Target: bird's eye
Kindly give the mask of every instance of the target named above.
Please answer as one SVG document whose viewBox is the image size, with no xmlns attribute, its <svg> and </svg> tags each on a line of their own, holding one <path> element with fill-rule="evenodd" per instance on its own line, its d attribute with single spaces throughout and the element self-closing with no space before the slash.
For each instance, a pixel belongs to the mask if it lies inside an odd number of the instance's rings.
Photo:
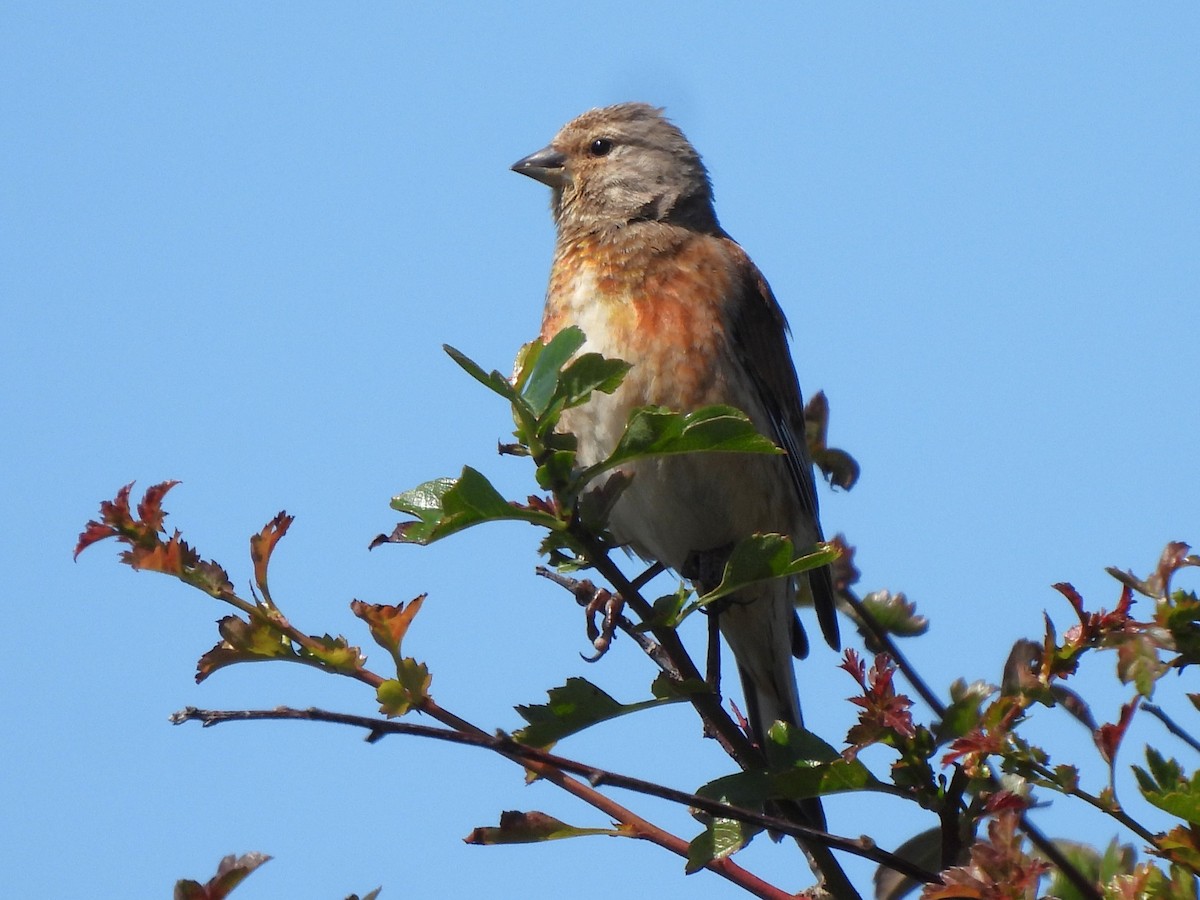
<svg viewBox="0 0 1200 900">
<path fill-rule="evenodd" d="M 602 157 L 608 154 L 613 149 L 613 144 L 611 140 L 606 138 L 598 138 L 592 142 L 589 148 L 590 154 L 594 157 Z"/>
</svg>

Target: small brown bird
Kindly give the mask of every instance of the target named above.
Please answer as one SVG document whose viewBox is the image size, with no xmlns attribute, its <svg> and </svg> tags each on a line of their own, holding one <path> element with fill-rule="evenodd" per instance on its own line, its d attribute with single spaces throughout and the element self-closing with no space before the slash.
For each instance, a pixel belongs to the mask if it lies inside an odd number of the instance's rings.
<svg viewBox="0 0 1200 900">
<path fill-rule="evenodd" d="M 609 523 L 613 536 L 640 555 L 687 574 L 700 563 L 716 573 L 733 543 L 754 533 L 775 532 L 791 536 L 798 554 L 822 539 L 812 468 L 806 444 L 802 396 L 788 349 L 786 320 L 761 272 L 717 223 L 708 174 L 696 150 L 660 110 L 642 103 L 625 103 L 584 113 L 563 127 L 547 147 L 518 161 L 512 169 L 550 186 L 557 239 L 541 331 L 544 342 L 568 325 L 579 326 L 586 335 L 585 348 L 633 364 L 622 386 L 612 396 L 599 394 L 563 416 L 562 427 L 578 436 L 578 461 L 585 466 L 606 457 L 613 449 L 633 408 L 655 404 L 685 413 L 713 403 L 741 409 L 786 455 L 707 453 L 642 460 L 626 468 L 633 480 L 612 508 Z M 838 634 L 829 569 L 810 572 L 799 586 L 781 579 L 747 588 L 721 607 L 717 622 L 739 665 L 751 727 L 760 745 L 774 720 L 802 724 L 792 658 L 806 654 L 807 644 L 794 608 L 798 587 L 810 592 L 824 636 L 836 649 Z"/>
</svg>

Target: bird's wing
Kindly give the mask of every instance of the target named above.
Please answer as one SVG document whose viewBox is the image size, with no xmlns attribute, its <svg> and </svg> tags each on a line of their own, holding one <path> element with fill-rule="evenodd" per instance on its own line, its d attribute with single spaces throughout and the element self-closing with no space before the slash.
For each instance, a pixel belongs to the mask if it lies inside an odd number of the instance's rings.
<svg viewBox="0 0 1200 900">
<path fill-rule="evenodd" d="M 815 482 L 806 440 L 803 399 L 787 342 L 788 326 L 786 319 L 767 282 L 739 245 L 725 237 L 728 250 L 734 255 L 739 276 L 733 300 L 727 310 L 734 354 L 749 376 L 769 423 L 769 436 L 785 451 L 788 470 L 802 515 L 808 519 L 818 539 L 822 539 Z M 836 649 L 840 646 L 831 573 L 827 565 L 808 573 L 815 608 L 823 635 L 830 646 Z M 796 649 L 804 646 L 802 635 Z"/>
</svg>

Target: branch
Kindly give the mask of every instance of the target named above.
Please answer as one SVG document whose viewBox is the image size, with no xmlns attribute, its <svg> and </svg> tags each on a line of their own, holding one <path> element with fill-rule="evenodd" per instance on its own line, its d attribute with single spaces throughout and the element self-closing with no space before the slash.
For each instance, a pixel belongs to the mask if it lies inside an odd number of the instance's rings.
<svg viewBox="0 0 1200 900">
<path fill-rule="evenodd" d="M 613 786 L 703 811 L 717 817 L 733 819 L 798 838 L 816 841 L 833 849 L 842 850 L 888 867 L 922 883 L 941 883 L 938 875 L 879 848 L 868 838 L 847 838 L 789 821 L 579 762 L 519 743 L 507 736 L 475 733 L 328 711 L 314 708 L 300 709 L 281 707 L 270 710 L 204 710 L 189 706 L 169 717 L 173 725 L 196 720 L 206 727 L 233 721 L 270 720 L 294 720 L 327 722 L 361 728 L 368 732 L 366 740 L 373 743 L 390 734 L 410 735 L 487 749 L 529 765 L 547 766 L 584 778 L 591 787 Z M 682 855 L 686 857 L 686 846 L 684 842 Z M 587 791 L 582 783 L 574 782 Z"/>
<path fill-rule="evenodd" d="M 1142 710 L 1159 719 L 1169 732 L 1183 741 L 1194 750 L 1200 751 L 1200 742 L 1180 726 L 1172 719 L 1158 705 L 1146 703 L 1141 706 Z"/>
</svg>

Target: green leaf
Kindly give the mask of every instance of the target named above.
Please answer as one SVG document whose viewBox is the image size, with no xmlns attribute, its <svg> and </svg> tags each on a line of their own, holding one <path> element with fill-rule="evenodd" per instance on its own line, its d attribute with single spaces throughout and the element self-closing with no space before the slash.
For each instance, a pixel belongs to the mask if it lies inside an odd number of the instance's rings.
<svg viewBox="0 0 1200 900">
<path fill-rule="evenodd" d="M 710 406 L 685 415 L 659 407 L 640 407 L 632 412 L 624 433 L 608 458 L 590 467 L 581 474 L 581 483 L 586 483 L 601 473 L 641 458 L 695 452 L 730 452 L 780 454 L 784 452 L 759 432 L 743 412 L 728 406 Z"/>
<path fill-rule="evenodd" d="M 455 362 L 476 380 L 510 402 L 517 401 L 519 396 L 516 390 L 507 378 L 497 370 L 487 373 L 476 363 L 464 354 L 448 344 L 444 344 L 443 349 L 451 358 Z"/>
<path fill-rule="evenodd" d="M 715 817 L 708 821 L 705 830 L 689 843 L 685 874 L 692 874 L 702 869 L 710 862 L 728 857 L 746 845 L 761 829 L 733 819 Z"/>
<path fill-rule="evenodd" d="M 358 647 L 350 646 L 346 638 L 340 636 L 334 637 L 327 634 L 321 636 L 311 636 L 318 646 L 312 648 L 301 646 L 298 654 L 303 658 L 317 662 L 323 667 L 343 674 L 354 672 L 360 669 L 366 660 Z"/>
<path fill-rule="evenodd" d="M 514 739 L 528 745 L 541 748 L 549 747 L 560 739 L 597 723 L 652 707 L 685 699 L 682 695 L 666 696 L 631 704 L 622 704 L 584 678 L 574 677 L 568 679 L 565 685 L 550 690 L 548 704 L 522 705 L 516 707 L 518 714 L 530 724 L 514 733 Z"/>
<path fill-rule="evenodd" d="M 577 327 L 571 326 L 560 330 L 532 359 L 532 367 L 522 386 L 522 397 L 536 416 L 541 417 L 547 410 L 558 389 L 560 372 L 573 355 L 581 348 L 585 341 L 584 333 Z"/>
<path fill-rule="evenodd" d="M 219 620 L 218 628 L 223 640 L 202 656 L 197 665 L 196 682 L 200 683 L 218 669 L 241 662 L 254 662 L 272 659 L 300 660 L 290 639 L 271 622 L 255 616 L 248 622 L 232 614 Z"/>
<path fill-rule="evenodd" d="M 915 604 L 909 601 L 901 591 L 893 595 L 885 589 L 867 594 L 861 602 L 874 619 L 885 631 L 900 637 L 918 636 L 928 631 L 928 619 L 915 613 Z"/>
<path fill-rule="evenodd" d="M 621 836 L 631 836 L 621 828 L 582 828 L 569 825 L 549 815 L 539 812 L 506 811 L 501 814 L 499 827 L 477 827 L 464 840 L 466 844 L 481 845 L 490 845 L 536 843 L 545 841 L 592 835 Z"/>
<path fill-rule="evenodd" d="M 757 534 L 740 541 L 735 547 L 727 561 L 721 583 L 715 589 L 687 605 L 678 616 L 680 621 L 691 613 L 752 584 L 795 575 L 834 562 L 839 556 L 839 550 L 831 543 L 818 543 L 816 551 L 795 558 L 791 538 L 777 534 Z"/>
<path fill-rule="evenodd" d="M 1146 747 L 1146 756 L 1150 772 L 1136 766 L 1132 767 L 1141 792 L 1148 802 L 1193 825 L 1200 824 L 1200 771 L 1194 772 L 1189 780 L 1184 777 L 1182 767 L 1173 759 L 1166 759 L 1154 748 Z"/>
<path fill-rule="evenodd" d="M 384 681 L 377 689 L 377 699 L 380 704 L 380 711 L 390 718 L 402 716 L 415 707 L 419 707 L 429 696 L 428 689 L 431 683 L 431 676 L 426 665 L 410 657 L 404 657 L 397 666 L 397 678 Z"/>
<path fill-rule="evenodd" d="M 982 715 L 982 704 L 996 691 L 995 687 L 981 680 L 968 683 L 960 677 L 950 687 L 951 701 L 935 730 L 939 742 L 945 742 L 959 738 L 969 733 L 979 725 Z"/>
<path fill-rule="evenodd" d="M 605 358 L 598 353 L 588 353 L 580 356 L 568 365 L 562 372 L 553 398 L 555 402 L 561 401 L 563 408 L 571 408 L 585 403 L 595 390 L 609 395 L 621 384 L 632 365 L 622 360 Z"/>
<path fill-rule="evenodd" d="M 459 479 L 442 478 L 430 481 L 394 497 L 390 505 L 395 509 L 416 517 L 416 521 L 402 523 L 388 540 L 426 545 L 460 531 L 485 522 L 504 521 L 522 521 L 552 529 L 560 527 L 558 519 L 549 513 L 509 503 L 482 474 L 470 467 L 465 466 Z"/>
</svg>

